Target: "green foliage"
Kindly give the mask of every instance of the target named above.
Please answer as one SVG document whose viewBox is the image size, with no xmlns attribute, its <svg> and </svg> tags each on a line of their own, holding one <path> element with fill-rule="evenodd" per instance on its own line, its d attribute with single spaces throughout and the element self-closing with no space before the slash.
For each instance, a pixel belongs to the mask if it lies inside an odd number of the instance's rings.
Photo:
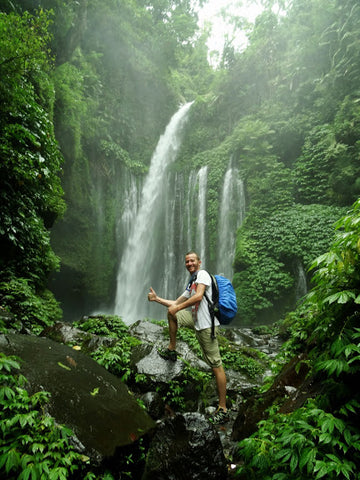
<svg viewBox="0 0 360 480">
<path fill-rule="evenodd" d="M 164 402 L 168 404 L 175 409 L 182 412 L 187 411 L 191 408 L 197 407 L 197 400 L 199 396 L 203 403 L 206 403 L 206 390 L 212 379 L 211 374 L 192 367 L 185 360 L 179 359 L 185 363 L 185 366 L 180 377 L 172 379 L 166 384 L 166 388 L 160 385 L 158 388 L 159 393 L 162 395 Z"/>
<path fill-rule="evenodd" d="M 75 322 L 74 326 L 83 330 L 99 336 L 104 336 L 116 339 L 114 343 L 109 346 L 104 345 L 91 354 L 92 358 L 105 368 L 115 375 L 120 376 L 123 381 L 127 381 L 131 375 L 130 364 L 131 352 L 133 348 L 142 342 L 128 334 L 128 326 L 122 321 L 120 317 L 112 316 L 102 316 L 100 317 L 91 317 L 84 321 Z"/>
<path fill-rule="evenodd" d="M 4 480 L 16 478 L 25 480 L 30 478 L 36 480 L 46 478 L 56 480 L 65 480 L 72 477 L 75 472 L 80 473 L 84 458 L 79 454 L 75 453 L 73 449 L 69 444 L 70 430 L 62 426 L 56 425 L 53 419 L 44 413 L 43 409 L 49 398 L 49 394 L 45 392 L 37 392 L 30 396 L 24 388 L 25 378 L 16 372 L 20 367 L 18 360 L 14 357 L 7 357 L 0 352 L 0 376 L 1 380 L 0 395 L 0 426 L 2 434 L 2 440 L 0 448 L 0 468 L 1 476 Z"/>
<path fill-rule="evenodd" d="M 347 214 L 336 223 L 336 236 L 328 253 L 322 255 L 313 262 L 312 268 L 316 270 L 313 279 L 315 285 L 299 307 L 289 318 L 291 337 L 284 347 L 282 358 L 287 358 L 306 349 L 308 356 L 308 364 L 313 382 L 321 382 L 321 393 L 300 408 L 289 414 L 282 414 L 271 411 L 267 420 L 260 422 L 258 431 L 238 444 L 244 463 L 237 473 L 238 478 L 268 479 L 274 480 L 292 478 L 301 480 L 327 478 L 357 479 L 360 462 L 360 431 L 358 421 L 360 402 L 358 383 L 360 368 L 360 330 L 358 326 L 360 295 L 359 245 L 360 231 L 360 199 Z"/>
<path fill-rule="evenodd" d="M 59 267 L 59 260 L 52 251 L 48 229 L 53 223 L 56 217 L 65 212 L 59 175 L 62 159 L 55 137 L 51 116 L 54 98 L 52 85 L 49 76 L 51 65 L 48 46 L 49 38 L 49 16 L 40 10 L 36 16 L 32 16 L 26 12 L 21 16 L 0 14 L 0 72 L 2 80 L 0 87 L 0 102 L 2 106 L 2 113 L 0 121 L 0 203 L 1 293 L 3 303 L 15 314 L 16 319 L 24 323 L 27 327 L 37 331 L 60 316 L 60 310 L 53 298 L 45 289 L 49 273 Z"/>
<path fill-rule="evenodd" d="M 314 402 L 310 402 L 303 407 L 290 414 L 274 414 L 270 420 L 260 422 L 258 432 L 251 437 L 241 442 L 239 453 L 246 463 L 237 471 L 237 478 L 248 478 L 265 480 L 284 480 L 289 478 L 301 480 L 310 480 L 323 478 L 330 479 L 343 478 L 348 480 L 357 478 L 357 463 L 360 457 L 360 435 L 343 419 L 321 409 Z M 358 412 L 360 405 L 348 407 Z"/>
<path fill-rule="evenodd" d="M 56 103 L 56 115 L 63 117 L 63 122 L 58 125 L 58 135 L 66 139 L 68 143 L 63 152 L 75 159 L 81 158 L 82 149 L 81 144 L 83 122 L 87 112 L 87 106 L 84 96 L 84 74 L 77 66 L 67 63 L 58 67 L 53 74 L 57 100 Z M 71 147 L 71 151 L 67 150 Z"/>
<path fill-rule="evenodd" d="M 61 318 L 62 313 L 58 303 L 51 292 L 47 290 L 37 292 L 31 282 L 23 278 L 14 278 L 7 282 L 0 282 L 1 300 L 2 306 L 7 308 L 14 316 L 14 320 L 11 325 L 7 325 L 8 328 L 22 329 L 23 325 L 34 333 L 39 333 L 47 326 L 51 325 L 57 320 Z"/>
<path fill-rule="evenodd" d="M 266 364 L 265 355 L 261 355 L 261 353 L 253 349 L 247 348 L 239 348 L 233 347 L 232 350 L 228 344 L 220 346 L 220 350 L 221 356 L 225 370 L 229 369 L 242 372 L 244 373 L 253 379 L 258 377 L 264 373 Z"/>
<path fill-rule="evenodd" d="M 120 317 L 114 316 L 103 316 L 98 316 L 89 317 L 83 320 L 78 321 L 73 323 L 73 326 L 96 335 L 112 337 L 116 338 L 120 338 L 128 333 L 128 326 L 124 323 Z"/>
<path fill-rule="evenodd" d="M 321 203 L 330 204 L 335 202 L 339 204 L 348 204 L 353 202 L 359 192 L 356 183 L 359 171 L 356 159 L 358 148 L 356 144 L 356 127 L 359 114 L 358 100 L 351 102 L 346 98 L 336 118 L 336 132 L 334 127 L 329 125 L 322 125 L 311 131 L 304 144 L 303 154 L 297 161 L 295 165 L 294 178 L 298 200 L 303 203 Z M 348 134 L 343 133 L 347 125 Z"/>
<path fill-rule="evenodd" d="M 337 232 L 331 250 L 317 258 L 313 263 L 311 268 L 316 270 L 312 278 L 316 284 L 307 297 L 303 309 L 307 309 L 311 314 L 306 324 L 293 335 L 305 336 L 310 341 L 315 338 L 320 342 L 331 339 L 342 333 L 346 325 L 352 326 L 353 318 L 357 311 L 357 306 L 360 300 L 359 294 L 360 276 L 358 267 L 359 253 L 359 223 L 360 201 L 358 200 L 350 211 L 336 223 Z M 331 330 L 327 329 L 330 321 L 332 326 Z"/>
<path fill-rule="evenodd" d="M 254 218 L 247 220 L 239 230 L 235 258 L 235 273 L 233 282 L 237 292 L 239 312 L 239 317 L 246 319 L 254 318 L 262 312 L 274 307 L 279 300 L 289 308 L 295 305 L 296 300 L 296 286 L 294 279 L 298 274 L 297 269 L 301 264 L 306 270 L 310 265 L 311 260 L 325 251 L 329 247 L 333 234 L 333 225 L 344 212 L 344 209 L 314 205 L 295 205 L 294 207 L 277 212 L 262 221 Z"/>
</svg>

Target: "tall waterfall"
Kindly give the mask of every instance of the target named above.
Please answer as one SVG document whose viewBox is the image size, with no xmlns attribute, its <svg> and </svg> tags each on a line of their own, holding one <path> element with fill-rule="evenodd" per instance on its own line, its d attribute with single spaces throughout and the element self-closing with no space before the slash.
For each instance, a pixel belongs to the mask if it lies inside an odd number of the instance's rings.
<svg viewBox="0 0 360 480">
<path fill-rule="evenodd" d="M 245 197 L 243 181 L 240 179 L 238 169 L 232 167 L 231 161 L 225 175 L 222 192 L 220 208 L 218 232 L 218 246 L 216 271 L 223 274 L 232 280 L 233 272 L 232 264 L 234 259 L 236 237 L 236 231 L 243 221 L 245 214 Z"/>
<path fill-rule="evenodd" d="M 142 189 L 140 206 L 133 222 L 126 246 L 123 250 L 117 280 L 117 287 L 114 312 L 122 317 L 126 323 L 131 323 L 148 314 L 148 303 L 146 299 L 146 294 L 156 273 L 160 276 L 168 267 L 164 262 L 163 250 L 164 246 L 162 239 L 164 235 L 164 217 L 168 215 L 167 221 L 171 221 L 171 208 L 163 208 L 166 201 L 166 182 L 167 168 L 175 159 L 180 146 L 181 131 L 192 103 L 187 103 L 179 109 L 170 121 L 164 133 L 160 138 L 155 151 L 152 157 L 149 172 Z"/>
</svg>

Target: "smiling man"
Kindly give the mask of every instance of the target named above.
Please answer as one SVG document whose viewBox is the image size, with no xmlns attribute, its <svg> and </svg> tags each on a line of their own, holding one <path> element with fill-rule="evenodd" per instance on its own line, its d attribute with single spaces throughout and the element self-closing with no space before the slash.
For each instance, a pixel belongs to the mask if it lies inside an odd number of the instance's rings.
<svg viewBox="0 0 360 480">
<path fill-rule="evenodd" d="M 219 398 L 219 405 L 214 415 L 212 416 L 211 421 L 218 424 L 224 423 L 228 420 L 228 416 L 226 404 L 226 376 L 222 364 L 217 337 L 219 326 L 219 321 L 215 318 L 215 338 L 212 338 L 211 331 L 211 318 L 207 301 L 204 294 L 206 293 L 207 298 L 212 298 L 212 285 L 211 278 L 208 272 L 200 269 L 201 261 L 197 253 L 192 250 L 185 255 L 185 266 L 191 276 L 188 284 L 182 295 L 175 300 L 168 300 L 159 297 L 151 286 L 148 295 L 148 301 L 154 301 L 168 308 L 169 337 L 170 337 L 168 348 L 159 351 L 160 356 L 166 360 L 177 361 L 176 342 L 176 338 L 178 327 L 185 327 L 194 329 L 202 351 L 204 359 L 212 369 L 215 376 Z"/>
</svg>

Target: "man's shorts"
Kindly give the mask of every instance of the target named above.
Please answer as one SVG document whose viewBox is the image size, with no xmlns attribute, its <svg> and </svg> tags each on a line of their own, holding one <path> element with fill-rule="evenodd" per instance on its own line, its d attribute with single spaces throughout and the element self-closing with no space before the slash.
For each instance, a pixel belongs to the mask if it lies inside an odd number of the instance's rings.
<svg viewBox="0 0 360 480">
<path fill-rule="evenodd" d="M 191 312 L 187 310 L 180 310 L 176 315 L 178 327 L 184 327 L 189 328 L 195 330 L 196 336 L 202 351 L 203 357 L 206 363 L 212 368 L 216 368 L 221 366 L 222 364 L 217 337 L 218 332 L 219 328 L 217 325 L 215 328 L 215 332 L 216 338 L 214 339 L 211 338 L 211 327 L 206 329 L 200 330 L 199 331 L 195 329 L 193 318 Z"/>
</svg>

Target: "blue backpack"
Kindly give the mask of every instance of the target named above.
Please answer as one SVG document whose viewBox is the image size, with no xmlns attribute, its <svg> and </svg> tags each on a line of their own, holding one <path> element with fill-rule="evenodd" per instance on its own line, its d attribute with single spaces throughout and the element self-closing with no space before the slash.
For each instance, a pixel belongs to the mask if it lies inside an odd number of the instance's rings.
<svg viewBox="0 0 360 480">
<path fill-rule="evenodd" d="M 214 310 L 214 314 L 219 320 L 220 324 L 227 325 L 231 323 L 235 316 L 237 312 L 237 301 L 235 292 L 232 284 L 229 279 L 223 276 L 219 275 L 210 275 L 212 280 L 212 287 L 213 295 L 212 302 L 210 302 L 206 295 L 206 298 L 209 304 L 212 303 L 212 307 Z"/>
<path fill-rule="evenodd" d="M 221 275 L 213 275 L 207 272 L 210 275 L 212 283 L 212 299 L 210 299 L 206 293 L 204 295 L 207 301 L 210 314 L 212 321 L 212 338 L 215 338 L 215 326 L 214 321 L 216 317 L 222 325 L 229 325 L 234 318 L 237 312 L 237 303 L 235 291 L 229 279 Z M 194 275 L 189 282 L 191 283 L 196 280 L 196 275 Z"/>
</svg>

